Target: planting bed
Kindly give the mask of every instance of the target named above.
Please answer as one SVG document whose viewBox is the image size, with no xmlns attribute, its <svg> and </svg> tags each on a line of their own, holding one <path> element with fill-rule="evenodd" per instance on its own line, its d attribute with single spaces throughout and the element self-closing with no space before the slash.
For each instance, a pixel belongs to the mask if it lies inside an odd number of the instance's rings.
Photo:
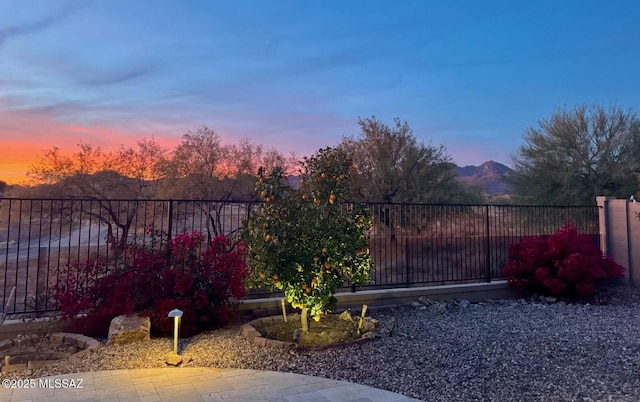
<svg viewBox="0 0 640 402">
<path fill-rule="evenodd" d="M 93 352 L 100 348 L 100 343 L 96 340 L 80 334 L 64 333 L 53 333 L 48 340 L 40 341 L 40 346 L 35 347 L 33 342 L 27 338 L 16 338 L 12 340 L 6 340 L 0 341 L 0 355 L 4 357 L 0 363 L 2 373 L 21 370 L 34 369 L 69 358 L 84 356 Z"/>
<path fill-rule="evenodd" d="M 349 345 L 366 341 L 375 338 L 377 320 L 366 317 L 360 333 L 357 329 L 358 324 L 357 320 L 345 319 L 345 315 L 331 315 L 323 316 L 319 323 L 309 319 L 309 331 L 305 333 L 299 332 L 297 341 L 293 340 L 295 332 L 301 328 L 301 321 L 298 313 L 288 317 L 285 323 L 282 316 L 274 316 L 255 319 L 242 327 L 242 334 L 257 344 L 263 346 L 288 349 L 293 348 L 308 350 L 320 350 L 332 347 Z"/>
</svg>

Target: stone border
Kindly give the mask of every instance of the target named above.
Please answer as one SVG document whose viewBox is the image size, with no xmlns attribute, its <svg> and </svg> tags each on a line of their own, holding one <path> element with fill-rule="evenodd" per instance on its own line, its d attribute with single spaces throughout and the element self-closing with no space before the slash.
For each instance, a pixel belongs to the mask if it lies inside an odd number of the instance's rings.
<svg viewBox="0 0 640 402">
<path fill-rule="evenodd" d="M 0 371 L 3 373 L 11 371 L 15 371 L 29 369 L 36 369 L 63 360 L 75 358 L 80 358 L 95 352 L 101 348 L 101 344 L 96 340 L 81 334 L 69 333 L 55 333 L 51 335 L 53 345 L 65 344 L 68 345 L 74 345 L 80 350 L 65 359 L 51 360 L 36 360 L 25 363 L 21 363 L 5 365 L 3 359 L 0 363 L 1 367 Z M 0 342 L 0 355 L 15 345 L 14 340 L 4 340 Z"/>
<path fill-rule="evenodd" d="M 522 291 L 509 286 L 506 280 L 493 280 L 489 283 L 475 283 L 398 288 L 365 290 L 358 288 L 356 292 L 340 291 L 334 294 L 338 302 L 338 309 L 352 308 L 356 310 L 366 303 L 370 311 L 377 307 L 385 308 L 406 305 L 416 300 L 421 296 L 425 296 L 431 299 L 447 300 L 452 299 L 466 299 L 473 303 L 489 299 L 504 299 L 522 296 Z M 246 299 L 239 301 L 238 310 L 248 314 L 252 314 L 254 318 L 281 314 L 281 300 L 284 296 L 265 295 L 265 297 Z"/>
<path fill-rule="evenodd" d="M 272 316 L 254 319 L 241 327 L 241 334 L 250 340 L 255 344 L 259 346 L 275 348 L 280 349 L 291 350 L 295 349 L 303 351 L 318 351 L 335 348 L 350 346 L 360 343 L 368 342 L 375 337 L 377 332 L 375 328 L 375 323 L 373 329 L 363 334 L 361 338 L 329 345 L 319 346 L 303 346 L 299 345 L 295 342 L 289 342 L 266 338 L 265 339 L 255 327 L 261 324 L 268 324 L 273 322 L 282 320 L 282 316 Z M 364 320 L 371 322 L 368 316 Z"/>
</svg>

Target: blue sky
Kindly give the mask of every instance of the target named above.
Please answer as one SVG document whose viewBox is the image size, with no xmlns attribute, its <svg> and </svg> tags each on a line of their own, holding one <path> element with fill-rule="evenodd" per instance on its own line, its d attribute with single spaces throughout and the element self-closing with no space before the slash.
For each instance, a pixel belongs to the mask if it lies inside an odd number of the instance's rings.
<svg viewBox="0 0 640 402">
<path fill-rule="evenodd" d="M 228 143 L 245 136 L 256 142 L 307 156 L 321 147 L 336 145 L 343 136 L 358 134 L 357 118 L 374 116 L 390 124 L 395 116 L 407 121 L 420 141 L 443 144 L 458 165 L 477 164 L 490 159 L 509 164 L 509 155 L 520 145 L 523 131 L 558 108 L 583 103 L 613 104 L 637 110 L 640 85 L 640 1 L 412 1 L 313 0 L 305 1 L 34 1 L 6 0 L 0 3 L 0 179 L 23 172 L 37 151 L 55 146 L 70 150 L 80 141 L 109 148 L 151 136 L 167 144 L 176 144 L 183 133 L 205 125 L 219 132 Z"/>
</svg>

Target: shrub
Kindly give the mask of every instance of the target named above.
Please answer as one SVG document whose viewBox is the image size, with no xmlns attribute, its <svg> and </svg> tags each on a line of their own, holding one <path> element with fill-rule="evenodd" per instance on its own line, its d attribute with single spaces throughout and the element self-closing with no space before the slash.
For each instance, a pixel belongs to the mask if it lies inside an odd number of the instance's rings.
<svg viewBox="0 0 640 402">
<path fill-rule="evenodd" d="M 326 148 L 302 162 L 300 188 L 295 189 L 288 185 L 283 170 L 276 167 L 268 176 L 261 168 L 255 190 L 265 201 L 259 212 L 252 215 L 244 227 L 241 237 L 248 245 L 248 259 L 251 270 L 251 285 L 256 286 L 266 286 L 282 290 L 291 306 L 302 309 L 302 329 L 307 330 L 307 311 L 319 322 L 322 314 L 335 308 L 336 298 L 332 295 L 347 281 L 352 284 L 361 285 L 367 282 L 372 268 L 367 239 L 367 231 L 373 223 L 368 209 L 362 205 L 346 204 L 346 197 L 349 191 L 351 163 L 347 155 L 336 149 Z"/>
<path fill-rule="evenodd" d="M 516 244 L 511 245 L 509 249 L 509 261 L 503 272 L 510 285 L 532 292 L 558 296 L 563 295 L 585 299 L 591 297 L 598 286 L 605 281 L 619 279 L 624 276 L 624 268 L 608 257 L 604 257 L 598 246 L 593 243 L 588 235 L 580 234 L 573 225 L 563 225 L 559 231 L 549 236 L 527 238 Z"/>
<path fill-rule="evenodd" d="M 75 326 L 84 333 L 101 337 L 106 336 L 111 319 L 118 315 L 135 313 L 150 317 L 153 331 L 169 335 L 173 328 L 173 322 L 167 318 L 168 312 L 175 308 L 184 311 L 180 332 L 185 336 L 190 336 L 209 326 L 227 321 L 232 300 L 244 297 L 244 284 L 248 271 L 244 258 L 244 246 L 242 242 L 232 249 L 230 241 L 223 236 L 217 236 L 202 254 L 197 253 L 204 239 L 201 233 L 195 232 L 176 236 L 163 247 L 146 249 L 131 245 L 126 246 L 123 260 L 115 267 L 110 267 L 102 260 L 92 260 L 74 267 L 66 272 L 66 280 L 56 287 L 55 297 L 63 318 L 71 318 Z M 86 313 L 85 317 L 75 318 L 79 313 Z"/>
</svg>

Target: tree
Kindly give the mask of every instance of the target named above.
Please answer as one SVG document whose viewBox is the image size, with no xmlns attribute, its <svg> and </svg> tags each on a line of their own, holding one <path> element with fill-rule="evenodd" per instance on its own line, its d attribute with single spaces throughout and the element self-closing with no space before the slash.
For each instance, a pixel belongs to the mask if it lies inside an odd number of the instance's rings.
<svg viewBox="0 0 640 402">
<path fill-rule="evenodd" d="M 570 110 L 560 108 L 547 119 L 541 119 L 536 127 L 526 128 L 524 135 L 524 143 L 512 157 L 515 173 L 512 182 L 516 198 L 521 202 L 544 204 L 573 205 L 594 205 L 595 197 L 599 195 L 615 196 L 627 198 L 637 190 L 637 174 L 640 170 L 640 121 L 635 112 L 623 110 L 616 106 L 607 108 L 596 105 L 579 105 Z"/>
<path fill-rule="evenodd" d="M 456 202 L 473 203 L 481 203 L 480 195 L 468 189 L 456 180 L 455 166 L 443 146 L 436 147 L 430 144 L 426 145 L 417 141 L 407 122 L 395 118 L 392 128 L 373 117 L 358 120 L 361 130 L 357 138 L 349 137 L 343 139 L 340 147 L 353 158 L 354 170 L 351 195 L 354 200 L 371 202 L 392 203 L 452 203 Z"/>
<path fill-rule="evenodd" d="M 209 240 L 221 234 L 226 202 L 232 201 L 246 200 L 255 200 L 254 187 L 257 172 L 260 166 L 271 168 L 278 165 L 282 166 L 288 163 L 287 159 L 275 149 L 265 151 L 262 145 L 253 143 L 247 139 L 241 139 L 238 144 L 224 144 L 217 132 L 205 126 L 195 131 L 189 131 L 183 135 L 182 141 L 176 148 L 171 157 L 164 162 L 164 171 L 166 178 L 164 195 L 173 198 L 188 198 L 198 200 L 211 200 L 220 202 L 199 202 L 200 210 L 207 218 L 207 230 Z"/>
<path fill-rule="evenodd" d="M 152 139 L 143 139 L 137 142 L 137 148 L 123 146 L 115 152 L 104 152 L 99 148 L 88 144 L 80 143 L 76 152 L 70 155 L 65 155 L 56 147 L 43 153 L 35 164 L 31 166 L 27 174 L 38 185 L 28 190 L 31 196 L 45 196 L 49 198 L 78 198 L 90 200 L 80 206 L 80 210 L 94 219 L 107 225 L 107 239 L 112 243 L 117 245 L 117 250 L 122 250 L 126 244 L 130 229 L 137 213 L 137 200 L 154 197 L 157 181 L 160 177 L 160 165 L 164 158 L 165 150 Z M 47 211 L 50 216 L 62 217 L 73 220 L 73 211 L 65 211 L 72 203 L 57 202 L 49 205 L 60 211 Z"/>
<path fill-rule="evenodd" d="M 302 310 L 302 330 L 306 332 L 308 328 L 307 318 L 308 312 L 319 322 L 322 313 L 332 310 L 337 301 L 333 295 L 343 284 L 345 280 L 358 285 L 364 284 L 368 280 L 371 266 L 366 233 L 372 223 L 367 208 L 357 205 L 345 204 L 349 189 L 351 164 L 344 151 L 328 148 L 320 151 L 312 157 L 303 159 L 300 189 L 289 187 L 282 168 L 276 168 L 269 174 L 261 169 L 255 190 L 264 201 L 262 208 L 250 217 L 243 230 L 241 237 L 248 247 L 248 262 L 251 272 L 252 284 L 256 286 L 269 286 L 283 290 L 288 302 L 294 307 Z"/>
<path fill-rule="evenodd" d="M 254 199 L 253 186 L 258 169 L 262 166 L 268 169 L 278 166 L 288 166 L 291 162 L 275 149 L 264 150 L 263 146 L 252 142 L 245 138 L 241 139 L 238 144 L 224 144 L 218 133 L 208 127 L 204 126 L 195 131 L 189 131 L 184 134 L 181 142 L 174 151 L 171 157 L 165 161 L 163 169 L 165 177 L 175 180 L 168 186 L 174 190 L 167 195 L 183 198 L 218 200 L 243 199 Z M 179 179 L 182 183 L 176 187 L 174 181 Z"/>
</svg>

